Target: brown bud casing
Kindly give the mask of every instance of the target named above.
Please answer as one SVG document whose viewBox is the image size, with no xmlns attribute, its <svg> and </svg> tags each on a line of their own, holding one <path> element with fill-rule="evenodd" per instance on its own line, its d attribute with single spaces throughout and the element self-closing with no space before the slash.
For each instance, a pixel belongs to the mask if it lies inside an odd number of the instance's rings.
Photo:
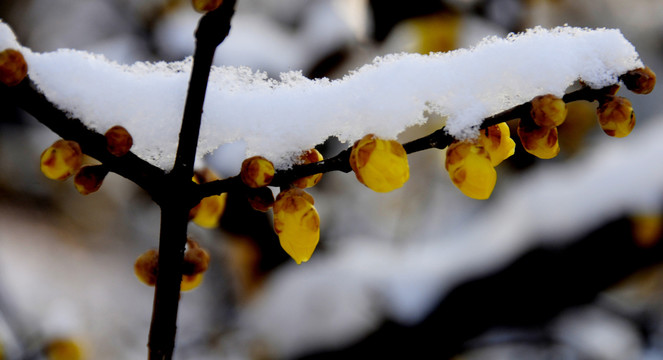
<svg viewBox="0 0 663 360">
<path fill-rule="evenodd" d="M 99 190 L 105 178 L 108 173 L 108 169 L 102 165 L 91 165 L 82 167 L 75 176 L 74 181 L 75 188 L 83 195 L 87 195 Z"/>
<path fill-rule="evenodd" d="M 274 196 L 272 192 L 269 188 L 265 187 L 259 188 L 251 188 L 246 192 L 246 196 L 249 203 L 252 208 L 258 211 L 265 212 L 272 208 L 274 204 Z"/>
<path fill-rule="evenodd" d="M 136 260 L 134 266 L 134 272 L 136 276 L 140 281 L 149 286 L 153 286 L 156 284 L 156 280 L 158 271 L 158 251 L 155 249 L 151 249 L 140 255 Z"/>
<path fill-rule="evenodd" d="M 205 272 L 208 268 L 210 259 L 209 253 L 205 250 L 199 247 L 191 248 L 186 250 L 184 255 L 183 274 L 190 276 Z"/>
<path fill-rule="evenodd" d="M 105 134 L 107 145 L 107 149 L 113 156 L 120 157 L 126 155 L 130 150 L 133 144 L 133 140 L 131 135 L 124 127 L 117 125 L 109 129 Z"/>
<path fill-rule="evenodd" d="M 656 75 L 649 67 L 645 67 L 629 71 L 621 77 L 624 84 L 628 89 L 635 93 L 640 94 L 649 94 L 654 89 L 656 82 Z"/>
<path fill-rule="evenodd" d="M 17 86 L 27 75 L 28 69 L 27 64 L 22 54 L 18 51 L 14 49 L 6 49 L 0 52 L 0 82 L 1 82 L 8 86 Z"/>
</svg>

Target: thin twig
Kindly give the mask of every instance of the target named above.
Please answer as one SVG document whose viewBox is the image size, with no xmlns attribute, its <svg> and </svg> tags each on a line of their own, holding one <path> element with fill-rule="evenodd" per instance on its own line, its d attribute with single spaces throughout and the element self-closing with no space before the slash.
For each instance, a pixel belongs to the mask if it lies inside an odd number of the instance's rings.
<svg viewBox="0 0 663 360">
<path fill-rule="evenodd" d="M 117 157 L 109 153 L 106 147 L 106 141 L 104 136 L 88 128 L 79 120 L 69 116 L 50 102 L 44 95 L 35 89 L 30 79 L 27 78 L 18 85 L 10 88 L 0 84 L 0 90 L 2 96 L 12 100 L 14 104 L 28 113 L 55 133 L 65 139 L 75 141 L 79 143 L 84 153 L 100 161 L 111 171 L 130 180 L 142 188 L 154 198 L 159 198 L 162 190 L 160 186 L 165 178 L 165 172 L 161 169 L 140 158 L 131 152 L 121 157 Z"/>
<path fill-rule="evenodd" d="M 277 171 L 270 185 L 276 187 L 286 186 L 297 179 L 316 174 L 335 171 L 350 172 L 349 159 L 351 148 L 347 148 L 335 156 L 317 163 L 294 165 L 288 169 Z M 409 154 L 432 148 L 443 149 L 456 140 L 443 128 L 423 137 L 403 144 L 404 149 Z M 237 190 L 243 185 L 234 178 L 219 180 L 200 185 L 198 191 L 198 196 L 204 197 Z M 481 129 L 507 121 L 523 117 L 531 109 L 531 104 L 527 102 L 487 118 L 481 123 Z M 600 99 L 612 90 L 613 85 L 599 89 L 593 89 L 585 87 L 566 94 L 563 98 L 566 103 L 580 100 L 593 101 Z"/>
</svg>

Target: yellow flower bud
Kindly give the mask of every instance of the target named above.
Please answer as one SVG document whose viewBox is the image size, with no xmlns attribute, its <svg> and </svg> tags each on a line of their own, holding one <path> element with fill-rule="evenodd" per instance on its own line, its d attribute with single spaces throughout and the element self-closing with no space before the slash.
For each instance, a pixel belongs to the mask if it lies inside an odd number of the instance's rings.
<svg viewBox="0 0 663 360">
<path fill-rule="evenodd" d="M 55 142 L 42 153 L 40 160 L 40 167 L 43 174 L 50 179 L 59 180 L 65 180 L 79 170 L 82 165 L 83 157 L 82 151 L 78 143 L 61 139 Z"/>
<path fill-rule="evenodd" d="M 409 168 L 407 154 L 401 144 L 396 141 L 380 139 L 370 134 L 365 136 L 354 144 L 352 148 L 349 160 L 351 166 L 358 180 L 364 185 L 377 192 L 388 192 L 401 187 L 409 178 Z"/>
<path fill-rule="evenodd" d="M 155 249 L 151 249 L 140 255 L 136 260 L 134 264 L 134 272 L 137 278 L 143 283 L 149 286 L 154 286 L 156 283 L 157 274 L 158 270 L 158 251 Z"/>
<path fill-rule="evenodd" d="M 85 166 L 80 169 L 74 178 L 74 184 L 76 189 L 83 195 L 87 195 L 91 193 L 95 192 L 99 190 L 108 171 L 105 166 L 101 165 L 94 165 L 90 166 Z"/>
<path fill-rule="evenodd" d="M 504 160 L 511 156 L 515 153 L 515 142 L 511 139 L 509 127 L 506 123 L 501 123 L 481 130 L 478 142 L 488 152 L 493 166 L 497 166 Z"/>
<path fill-rule="evenodd" d="M 314 206 L 313 198 L 307 193 L 300 189 L 295 188 L 281 192 L 278 196 L 274 204 L 274 228 L 279 238 L 282 248 L 295 260 L 297 264 L 308 261 L 313 253 L 318 243 L 319 239 L 320 223 L 319 216 Z"/>
<path fill-rule="evenodd" d="M 298 179 L 293 182 L 293 185 L 302 189 L 311 187 L 317 184 L 320 180 L 322 176 L 322 173 L 312 175 Z M 315 149 L 310 149 L 300 156 L 300 164 L 308 164 L 318 162 L 324 160 L 323 156 Z"/>
<path fill-rule="evenodd" d="M 597 110 L 598 120 L 601 127 L 607 135 L 620 138 L 629 135 L 635 125 L 635 115 L 630 101 L 625 98 L 617 96 L 610 96 L 607 101 L 603 101 Z"/>
<path fill-rule="evenodd" d="M 192 0 L 192 3 L 193 7 L 197 12 L 204 13 L 211 11 L 216 9 L 222 4 L 223 0 Z"/>
<path fill-rule="evenodd" d="M 133 140 L 131 134 L 123 127 L 118 125 L 112 127 L 105 133 L 105 137 L 107 142 L 107 150 L 113 155 L 119 157 L 124 155 L 128 153 L 133 144 Z"/>
<path fill-rule="evenodd" d="M 567 107 L 565 102 L 561 99 L 553 95 L 547 94 L 549 95 L 537 96 L 531 102 L 531 106 L 532 106 L 530 114 L 535 124 L 541 127 L 555 127 L 561 125 L 567 117 Z"/>
<path fill-rule="evenodd" d="M 58 338 L 49 341 L 45 346 L 44 350 L 45 356 L 48 360 L 79 360 L 83 358 L 83 353 L 81 348 L 75 340 L 68 338 Z"/>
<path fill-rule="evenodd" d="M 268 160 L 260 156 L 254 156 L 243 161 L 241 168 L 240 176 L 243 183 L 252 188 L 257 188 L 269 185 L 275 173 L 274 165 Z"/>
<path fill-rule="evenodd" d="M 197 273 L 199 274 L 191 275 L 184 275 L 182 276 L 182 280 L 180 286 L 180 291 L 184 292 L 189 291 L 190 291 L 196 288 L 202 283 L 203 277 L 203 273 Z"/>
<path fill-rule="evenodd" d="M 226 207 L 227 193 L 225 193 L 218 195 L 213 195 L 202 199 L 199 204 L 194 207 L 190 212 L 190 219 L 199 226 L 206 228 L 214 228 L 218 226 L 221 217 Z M 194 174 L 193 181 L 199 184 L 201 183 L 205 183 L 219 179 L 220 178 L 209 169 L 203 169 L 205 170 L 198 171 Z"/>
<path fill-rule="evenodd" d="M 621 78 L 627 88 L 633 92 L 639 94 L 649 94 L 654 89 L 656 82 L 656 74 L 648 67 L 637 69 L 628 72 Z"/>
<path fill-rule="evenodd" d="M 540 127 L 533 124 L 524 124 L 521 119 L 517 129 L 517 132 L 523 146 L 527 152 L 542 159 L 551 159 L 558 155 L 560 149 L 558 139 L 558 132 L 556 127 Z"/>
<path fill-rule="evenodd" d="M 453 183 L 462 193 L 471 198 L 481 200 L 489 198 L 495 186 L 497 175 L 488 153 L 485 148 L 477 144 L 470 142 L 463 142 L 457 141 L 448 146 L 446 153 L 445 166 Z"/>
<path fill-rule="evenodd" d="M 12 49 L 6 49 L 0 52 L 0 82 L 8 86 L 14 86 L 19 84 L 27 75 L 27 64 L 23 56 L 19 51 Z"/>
<path fill-rule="evenodd" d="M 642 247 L 650 247 L 657 244 L 663 233 L 663 215 L 660 213 L 643 213 L 630 216 L 632 234 L 635 242 Z"/>
</svg>

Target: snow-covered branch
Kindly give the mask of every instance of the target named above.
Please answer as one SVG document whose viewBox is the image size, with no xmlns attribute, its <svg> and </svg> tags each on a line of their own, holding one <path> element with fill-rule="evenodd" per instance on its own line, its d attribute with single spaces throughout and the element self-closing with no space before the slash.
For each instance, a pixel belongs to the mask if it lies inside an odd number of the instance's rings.
<svg viewBox="0 0 663 360">
<path fill-rule="evenodd" d="M 270 79 L 265 73 L 247 68 L 225 67 L 212 68 L 203 116 L 197 156 L 201 157 L 226 143 L 244 142 L 247 155 L 262 155 L 274 162 L 278 169 L 289 167 L 296 156 L 333 136 L 343 141 L 355 141 L 369 132 L 387 138 L 394 138 L 407 128 L 427 121 L 426 113 L 438 114 L 446 118 L 446 131 L 457 139 L 472 138 L 483 119 L 528 101 L 537 95 L 550 94 L 560 96 L 578 80 L 596 89 L 616 83 L 619 75 L 643 66 L 635 49 L 618 30 L 560 27 L 550 30 L 538 28 L 502 39 L 487 38 L 475 47 L 446 53 L 418 54 L 396 54 L 379 58 L 338 80 L 308 79 L 296 71 L 281 74 L 280 80 Z M 29 76 L 49 100 L 96 131 L 102 132 L 114 125 L 122 125 L 130 131 L 136 141 L 133 150 L 138 156 L 165 170 L 169 170 L 173 164 L 187 81 L 192 64 L 192 59 L 171 63 L 138 63 L 128 66 L 116 64 L 101 56 L 73 50 L 62 50 L 50 53 L 38 53 L 21 46 L 8 26 L 0 22 L 0 48 L 20 48 L 29 64 Z"/>
</svg>

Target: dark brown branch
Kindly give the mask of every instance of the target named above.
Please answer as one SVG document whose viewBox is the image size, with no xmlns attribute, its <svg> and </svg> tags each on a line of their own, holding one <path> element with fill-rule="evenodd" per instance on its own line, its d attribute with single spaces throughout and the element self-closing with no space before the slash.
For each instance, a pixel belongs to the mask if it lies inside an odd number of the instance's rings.
<svg viewBox="0 0 663 360">
<path fill-rule="evenodd" d="M 207 85 L 215 50 L 228 34 L 230 29 L 230 21 L 234 13 L 235 0 L 224 1 L 219 8 L 206 14 L 201 18 L 196 35 L 196 48 L 183 117 L 175 163 L 172 172 L 167 175 L 169 181 L 166 183 L 170 192 L 160 203 L 162 213 L 159 246 L 159 269 L 156 282 L 152 318 L 148 342 L 149 360 L 167 360 L 172 359 L 175 343 L 177 316 L 179 303 L 184 251 L 187 238 L 187 229 L 190 209 L 198 203 L 195 185 L 192 181 L 195 158 Z"/>
<path fill-rule="evenodd" d="M 32 86 L 30 79 L 26 79 L 15 87 L 8 88 L 0 83 L 0 90 L 2 96 L 12 100 L 14 104 L 28 113 L 55 133 L 65 139 L 75 141 L 79 143 L 84 153 L 102 162 L 109 170 L 122 176 L 135 183 L 146 191 L 154 198 L 159 198 L 163 190 L 160 186 L 165 178 L 165 171 L 141 159 L 131 152 L 121 157 L 117 157 L 109 153 L 106 148 L 106 141 L 104 136 L 88 128 L 79 120 L 69 116 L 64 112 L 56 107 L 41 93 Z"/>
<path fill-rule="evenodd" d="M 277 171 L 270 185 L 277 187 L 286 186 L 296 179 L 320 173 L 325 173 L 335 171 L 350 172 L 349 159 L 351 148 L 347 148 L 335 156 L 316 163 L 301 165 L 295 165 L 288 169 Z M 442 128 L 427 136 L 403 144 L 405 151 L 409 154 L 432 148 L 443 149 L 452 143 L 455 139 Z M 216 181 L 200 185 L 198 194 L 200 198 L 241 189 L 243 185 L 234 178 Z M 480 128 L 484 128 L 524 116 L 530 111 L 532 105 L 528 102 L 484 119 Z M 601 89 L 593 89 L 585 87 L 567 94 L 562 98 L 566 103 L 580 100 L 591 101 L 598 100 L 614 89 L 612 85 Z"/>
<path fill-rule="evenodd" d="M 192 176 L 204 102 L 211 67 L 215 51 L 218 46 L 226 37 L 230 30 L 230 20 L 234 14 L 235 0 L 225 1 L 219 8 L 204 15 L 200 20 L 196 34 L 196 45 L 192 72 L 188 89 L 175 164 L 173 170 L 176 175 L 183 171 L 188 178 Z"/>
</svg>

